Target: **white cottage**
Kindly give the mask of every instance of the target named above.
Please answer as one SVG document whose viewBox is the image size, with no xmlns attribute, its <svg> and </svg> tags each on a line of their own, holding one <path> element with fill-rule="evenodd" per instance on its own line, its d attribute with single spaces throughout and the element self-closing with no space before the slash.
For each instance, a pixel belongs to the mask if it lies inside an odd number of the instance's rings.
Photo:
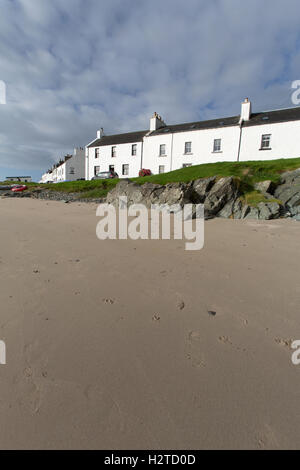
<svg viewBox="0 0 300 470">
<path fill-rule="evenodd" d="M 112 168 L 122 177 L 137 177 L 141 168 L 149 169 L 155 174 L 167 172 L 189 166 L 207 163 L 259 160 L 269 160 L 283 158 L 293 158 L 300 157 L 300 107 L 257 113 L 252 113 L 251 103 L 247 98 L 242 104 L 240 114 L 236 116 L 167 126 L 157 113 L 150 118 L 150 130 L 114 135 L 104 136 L 103 129 L 98 131 L 97 138 L 86 147 L 86 179 L 90 179 L 98 173 Z"/>
<path fill-rule="evenodd" d="M 44 183 L 50 182 L 54 182 L 75 181 L 81 179 L 85 179 L 85 153 L 84 148 L 80 147 L 81 148 L 75 148 L 73 155 L 67 155 L 56 164 L 42 176 L 41 182 Z"/>
</svg>

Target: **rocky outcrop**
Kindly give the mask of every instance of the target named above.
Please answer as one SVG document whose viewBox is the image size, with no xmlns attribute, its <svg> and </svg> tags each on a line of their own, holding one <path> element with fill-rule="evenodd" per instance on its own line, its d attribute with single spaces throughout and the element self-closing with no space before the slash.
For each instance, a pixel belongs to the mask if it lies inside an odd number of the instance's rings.
<svg viewBox="0 0 300 470">
<path fill-rule="evenodd" d="M 298 220 L 298 216 L 300 215 L 300 169 L 297 170 L 286 172 L 281 175 L 281 184 L 278 185 L 274 192 L 274 196 L 282 201 L 282 203 L 287 213 L 294 217 Z"/>
<path fill-rule="evenodd" d="M 226 178 L 222 178 L 216 181 L 207 194 L 204 201 L 204 205 L 205 217 L 210 218 L 216 216 L 229 202 L 234 204 L 239 196 L 239 192 L 238 187 L 235 180 L 231 176 Z"/>
<path fill-rule="evenodd" d="M 117 207 L 119 203 L 119 197 L 126 196 L 128 205 L 141 203 L 149 208 L 153 204 L 163 205 L 164 204 L 172 205 L 179 204 L 182 206 L 186 203 L 190 202 L 192 195 L 192 188 L 190 184 L 178 183 L 168 184 L 165 186 L 149 183 L 145 183 L 144 185 L 139 185 L 127 180 L 121 181 L 108 193 L 106 202 L 112 204 Z"/>
<path fill-rule="evenodd" d="M 163 186 L 149 183 L 142 185 L 135 184 L 129 180 L 124 180 L 118 183 L 114 189 L 108 193 L 106 202 L 118 207 L 119 202 L 119 197 L 126 196 L 128 205 L 142 203 L 148 208 L 153 204 L 163 205 L 167 204 L 171 206 L 176 204 L 183 205 L 189 203 L 197 204 L 204 203 L 205 217 L 210 218 L 216 216 L 224 207 L 229 201 L 235 201 L 238 196 L 238 189 L 237 185 L 232 177 L 218 179 L 214 178 L 199 180 L 189 183 L 174 183 Z"/>
<path fill-rule="evenodd" d="M 182 206 L 187 203 L 200 204 L 204 204 L 205 219 L 216 217 L 238 219 L 254 219 L 271 220 L 286 215 L 287 211 L 285 206 L 274 200 L 273 191 L 276 198 L 276 192 L 280 186 L 276 189 L 274 182 L 266 181 L 257 184 L 255 189 L 261 191 L 269 202 L 261 202 L 255 207 L 243 203 L 241 198 L 238 181 L 232 177 L 218 178 L 214 177 L 201 179 L 188 183 L 174 183 L 163 186 L 150 183 L 139 185 L 129 180 L 120 181 L 113 190 L 108 193 L 107 198 L 107 202 L 116 206 L 118 205 L 120 196 L 126 196 L 128 200 L 128 205 L 136 203 L 141 203 L 149 207 L 153 204 L 163 205 L 165 204 L 172 205 L 179 204 Z M 300 206 L 296 208 L 293 205 L 293 209 L 288 207 L 290 211 L 289 215 L 295 215 L 300 216 Z M 282 184 L 283 190 L 286 191 L 285 184 Z M 295 187 L 295 194 L 298 194 L 298 189 Z M 291 187 L 289 184 L 289 189 L 291 192 Z"/>
<path fill-rule="evenodd" d="M 147 182 L 142 185 L 129 180 L 121 180 L 107 195 L 106 199 L 83 199 L 80 193 L 67 193 L 39 188 L 19 193 L 0 191 L 0 196 L 15 197 L 30 197 L 54 200 L 59 200 L 65 202 L 78 201 L 94 202 L 98 203 L 105 202 L 118 206 L 120 196 L 127 196 L 128 205 L 142 203 L 149 208 L 153 204 L 170 206 L 179 204 L 181 206 L 188 203 L 204 205 L 206 219 L 217 217 L 237 219 L 254 219 L 269 220 L 281 217 L 290 217 L 300 221 L 300 167 L 299 169 L 283 173 L 279 183 L 275 184 L 271 181 L 264 181 L 254 184 L 254 190 L 261 192 L 266 202 L 261 202 L 254 207 L 244 203 L 241 193 L 239 181 L 233 177 L 225 177 L 221 178 L 213 177 L 200 179 L 187 183 L 171 183 L 164 186 Z"/>
</svg>

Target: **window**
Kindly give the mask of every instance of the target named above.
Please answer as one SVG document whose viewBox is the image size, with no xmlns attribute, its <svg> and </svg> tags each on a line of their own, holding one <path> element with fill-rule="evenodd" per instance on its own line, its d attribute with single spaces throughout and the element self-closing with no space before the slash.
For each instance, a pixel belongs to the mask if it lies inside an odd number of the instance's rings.
<svg viewBox="0 0 300 470">
<path fill-rule="evenodd" d="M 109 165 L 109 171 L 110 171 L 114 172 L 115 170 L 115 166 L 113 165 Z"/>
<path fill-rule="evenodd" d="M 164 165 L 160 165 L 159 168 L 159 174 L 163 174 L 165 171 L 165 166 Z"/>
<path fill-rule="evenodd" d="M 97 176 L 100 172 L 100 166 L 95 166 L 94 169 L 94 176 Z"/>
<path fill-rule="evenodd" d="M 271 149 L 270 145 L 271 139 L 271 134 L 264 134 L 266 135 L 262 135 L 261 144 L 261 150 L 264 150 Z"/>
<path fill-rule="evenodd" d="M 138 155 L 137 154 L 137 144 L 133 144 L 132 147 L 131 155 L 134 156 Z"/>
<path fill-rule="evenodd" d="M 160 146 L 159 155 L 161 156 L 165 156 L 166 154 L 166 146 L 165 144 L 161 144 Z"/>
<path fill-rule="evenodd" d="M 117 147 L 115 146 L 113 146 L 111 151 L 111 155 L 112 157 L 116 157 L 116 153 Z"/>
<path fill-rule="evenodd" d="M 185 146 L 184 153 L 186 154 L 190 154 L 192 151 L 192 143 L 190 142 L 185 142 Z"/>
<path fill-rule="evenodd" d="M 70 167 L 70 175 L 74 175 L 75 174 L 75 170 L 74 167 Z"/>
<path fill-rule="evenodd" d="M 123 164 L 122 167 L 122 175 L 129 175 L 129 165 L 127 164 Z"/>
<path fill-rule="evenodd" d="M 95 150 L 95 158 L 99 158 L 100 154 L 100 150 L 101 149 L 97 148 Z"/>
<path fill-rule="evenodd" d="M 193 165 L 190 163 L 185 163 L 187 164 L 183 164 L 183 168 L 191 167 Z"/>
<path fill-rule="evenodd" d="M 221 152 L 221 139 L 215 139 L 214 141 L 213 152 Z"/>
</svg>

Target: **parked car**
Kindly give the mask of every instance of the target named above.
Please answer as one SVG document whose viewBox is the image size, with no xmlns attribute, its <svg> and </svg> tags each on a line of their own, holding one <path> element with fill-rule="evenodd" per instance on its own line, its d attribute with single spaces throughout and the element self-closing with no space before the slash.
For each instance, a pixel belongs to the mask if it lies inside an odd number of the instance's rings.
<svg viewBox="0 0 300 470">
<path fill-rule="evenodd" d="M 22 192 L 27 189 L 27 186 L 25 185 L 14 185 L 11 189 L 12 192 Z"/>
<path fill-rule="evenodd" d="M 117 178 L 119 177 L 117 173 L 113 171 L 108 171 L 104 172 L 101 172 L 97 174 L 97 175 L 92 178 L 92 180 L 105 179 L 110 179 Z"/>
<path fill-rule="evenodd" d="M 151 176 L 152 173 L 150 169 L 141 169 L 139 172 L 139 177 Z"/>
</svg>

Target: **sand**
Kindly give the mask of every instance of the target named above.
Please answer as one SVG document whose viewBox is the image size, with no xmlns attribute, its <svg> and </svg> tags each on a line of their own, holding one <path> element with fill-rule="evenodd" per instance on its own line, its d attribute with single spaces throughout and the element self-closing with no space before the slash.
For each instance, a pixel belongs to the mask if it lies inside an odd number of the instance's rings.
<svg viewBox="0 0 300 470">
<path fill-rule="evenodd" d="M 205 222 L 205 248 L 198 252 L 186 252 L 183 241 L 99 241 L 96 237 L 96 206 L 92 204 L 68 204 L 26 199 L 0 199 L 0 339 L 6 342 L 8 364 L 0 366 L 0 449 L 279 449 L 300 447 L 300 367 L 292 364 L 290 342 L 300 338 L 300 288 L 299 277 L 300 255 L 300 223 L 288 220 L 261 222 L 251 221 L 213 220 Z"/>
</svg>

